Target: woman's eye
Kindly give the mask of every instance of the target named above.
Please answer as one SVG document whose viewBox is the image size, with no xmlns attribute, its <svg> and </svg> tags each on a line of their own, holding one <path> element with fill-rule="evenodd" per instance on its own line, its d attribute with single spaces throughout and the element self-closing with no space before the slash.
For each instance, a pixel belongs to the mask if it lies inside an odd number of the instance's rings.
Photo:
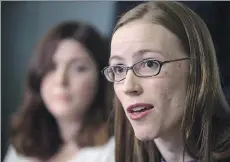
<svg viewBox="0 0 230 162">
<path fill-rule="evenodd" d="M 75 66 L 74 69 L 74 71 L 79 72 L 83 72 L 87 70 L 87 67 L 85 66 Z"/>
<path fill-rule="evenodd" d="M 119 66 L 115 66 L 117 67 L 113 67 L 113 70 L 115 74 L 120 74 L 124 72 L 124 68 Z"/>
<path fill-rule="evenodd" d="M 80 71 L 81 72 L 86 70 L 86 67 L 81 66 L 83 67 L 79 67 L 78 66 L 77 71 Z"/>
<path fill-rule="evenodd" d="M 155 61 L 153 60 L 148 60 L 144 62 L 144 66 L 148 68 L 158 68 L 159 64 Z"/>
</svg>

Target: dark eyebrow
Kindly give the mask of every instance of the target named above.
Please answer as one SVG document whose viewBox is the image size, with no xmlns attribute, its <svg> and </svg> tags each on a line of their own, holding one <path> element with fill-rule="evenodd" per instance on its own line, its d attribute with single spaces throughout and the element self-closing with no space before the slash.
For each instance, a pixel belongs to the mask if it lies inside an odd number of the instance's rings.
<svg viewBox="0 0 230 162">
<path fill-rule="evenodd" d="M 140 57 L 138 56 L 143 55 L 147 53 L 158 53 L 164 55 L 165 55 L 162 51 L 158 50 L 146 49 L 142 49 L 138 51 L 134 53 L 135 54 L 131 57 L 135 58 L 133 57 Z M 110 64 L 112 59 L 121 60 L 122 61 L 125 59 L 120 56 L 116 55 L 113 56 L 111 56 L 109 60 L 109 64 Z"/>
<path fill-rule="evenodd" d="M 79 63 L 86 63 L 84 64 L 88 63 L 88 62 L 87 58 L 82 57 L 84 58 L 79 57 L 75 57 L 77 58 L 74 58 L 70 60 L 69 59 L 66 63 L 70 65 L 70 64 Z M 60 61 L 58 59 L 54 59 L 53 62 L 57 63 Z"/>
<path fill-rule="evenodd" d="M 87 60 L 88 59 L 80 58 L 74 58 L 74 59 L 69 61 L 68 63 L 69 65 L 80 64 L 78 63 L 83 64 L 89 64 Z"/>
</svg>

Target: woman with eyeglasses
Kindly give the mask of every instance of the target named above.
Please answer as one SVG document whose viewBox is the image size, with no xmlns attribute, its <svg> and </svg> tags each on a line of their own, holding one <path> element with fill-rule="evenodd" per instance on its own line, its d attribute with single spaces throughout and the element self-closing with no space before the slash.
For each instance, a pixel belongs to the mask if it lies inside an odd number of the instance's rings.
<svg viewBox="0 0 230 162">
<path fill-rule="evenodd" d="M 30 64 L 26 81 L 24 98 L 20 108 L 13 116 L 10 134 L 10 148 L 5 158 L 5 162 L 114 162 L 114 140 L 110 126 L 109 116 L 111 112 L 109 101 L 109 95 L 105 78 L 100 73 L 101 69 L 106 65 L 109 55 L 108 53 L 109 49 L 107 42 L 94 27 L 82 22 L 74 21 L 64 21 L 50 29 L 38 45 L 36 49 Z"/>
<path fill-rule="evenodd" d="M 230 162 L 230 110 L 221 87 L 220 80 L 214 46 L 210 33 L 205 24 L 199 16 L 187 7 L 177 2 L 171 2 L 156 1 L 152 2 L 146 2 L 127 12 L 118 22 L 113 32 L 111 46 L 111 55 L 109 61 L 109 66 L 104 68 L 103 72 L 108 81 L 113 82 L 115 93 L 115 120 L 116 162 L 225 162 Z"/>
</svg>

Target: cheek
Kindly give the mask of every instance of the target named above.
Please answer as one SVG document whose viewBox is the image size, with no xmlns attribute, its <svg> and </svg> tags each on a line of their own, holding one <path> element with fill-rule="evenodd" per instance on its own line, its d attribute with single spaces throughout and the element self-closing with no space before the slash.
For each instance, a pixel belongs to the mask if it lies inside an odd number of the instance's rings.
<svg viewBox="0 0 230 162">
<path fill-rule="evenodd" d="M 117 96 L 118 96 L 118 92 L 117 89 L 118 91 L 116 84 L 113 84 L 114 91 Z"/>
<path fill-rule="evenodd" d="M 76 84 L 74 84 L 76 88 L 75 87 L 76 91 L 74 93 L 81 98 L 82 102 L 90 102 L 90 99 L 91 101 L 93 97 L 94 99 L 94 96 L 97 91 L 98 86 L 97 88 L 98 82 L 96 78 L 95 80 L 95 76 L 94 78 L 87 78 L 80 80 L 80 83 L 79 80 L 74 83 Z"/>
<path fill-rule="evenodd" d="M 120 101 L 123 105 L 123 101 L 121 99 L 125 97 L 122 97 L 121 88 L 122 87 L 118 84 L 114 84 L 113 88 L 114 86 L 114 91 L 117 97 Z"/>
<path fill-rule="evenodd" d="M 49 100 L 49 98 L 51 90 L 52 84 L 50 83 L 52 83 L 49 78 L 45 78 L 41 81 L 40 90 L 41 96 L 44 101 L 47 102 L 45 101 Z"/>
<path fill-rule="evenodd" d="M 173 82 L 169 80 L 165 81 L 166 82 L 162 82 L 157 86 L 156 87 L 156 92 L 159 92 L 157 105 L 156 106 L 156 110 L 161 113 L 162 119 L 163 120 L 164 119 L 166 123 L 169 123 L 166 125 L 171 125 L 171 124 L 176 122 L 181 119 L 181 117 L 183 114 L 185 102 L 185 96 L 186 90 L 184 85 L 186 84 L 182 82 Z"/>
<path fill-rule="evenodd" d="M 144 84 L 147 85 L 152 85 L 150 86 L 146 86 L 145 88 L 147 91 L 147 95 L 149 94 L 153 94 L 152 96 L 157 108 L 156 110 L 163 113 L 174 113 L 173 111 L 181 110 L 181 106 L 182 108 L 184 103 L 186 91 L 186 83 L 184 77 L 181 77 L 173 75 L 174 74 L 170 75 L 169 73 L 164 73 L 166 74 L 164 78 L 154 78 L 154 80 L 149 80 L 149 83 Z"/>
<path fill-rule="evenodd" d="M 160 96 L 160 97 L 163 101 L 164 102 L 171 102 L 172 100 L 172 93 L 173 93 L 172 89 L 171 89 L 166 86 L 164 87 L 163 85 L 160 90 L 159 88 L 160 94 L 159 92 Z"/>
<path fill-rule="evenodd" d="M 187 72 L 188 67 L 184 65 L 184 66 L 180 63 L 178 63 L 174 68 L 179 73 L 174 73 L 173 71 L 167 72 L 165 72 L 165 78 L 162 82 L 162 85 L 160 82 L 159 85 L 156 87 L 159 87 L 161 92 L 161 97 L 164 99 L 171 101 L 175 100 L 178 101 L 185 98 L 186 93 L 187 77 Z"/>
<path fill-rule="evenodd" d="M 96 88 L 96 83 L 89 80 L 85 82 L 84 83 L 81 88 L 81 92 L 83 92 L 82 95 L 82 97 L 86 98 L 90 96 L 94 96 L 92 95 L 95 94 L 96 90 L 97 86 Z"/>
<path fill-rule="evenodd" d="M 169 108 L 169 106 L 173 99 L 173 91 L 169 84 L 168 85 L 166 81 L 165 83 L 165 79 L 156 78 L 153 83 L 147 83 L 145 84 L 150 86 L 145 87 L 146 92 L 145 93 L 146 98 L 148 98 L 147 102 L 148 101 L 151 102 L 151 100 L 156 108 L 156 111 L 164 114 Z M 150 95 L 151 94 L 153 95 Z"/>
</svg>

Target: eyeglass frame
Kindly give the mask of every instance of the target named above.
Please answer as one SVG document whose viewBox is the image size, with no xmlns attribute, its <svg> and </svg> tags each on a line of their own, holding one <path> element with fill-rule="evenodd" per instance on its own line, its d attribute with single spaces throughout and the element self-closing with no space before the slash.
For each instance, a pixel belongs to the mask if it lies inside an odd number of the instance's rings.
<svg viewBox="0 0 230 162">
<path fill-rule="evenodd" d="M 112 66 L 108 66 L 104 67 L 102 71 L 101 71 L 102 73 L 106 78 L 109 82 L 119 82 L 124 80 L 125 78 L 126 80 L 126 76 L 128 72 L 128 70 L 132 70 L 134 74 L 138 77 L 143 77 L 143 78 L 147 77 L 151 77 L 156 76 L 161 72 L 161 69 L 163 65 L 169 63 L 179 61 L 191 59 L 190 57 L 185 57 L 187 58 L 173 59 L 174 60 L 161 61 L 153 59 L 150 59 L 150 58 L 139 61 L 135 63 L 131 66 L 127 66 L 123 65 L 126 71 L 126 74 L 124 78 L 118 81 L 113 81 L 109 80 L 106 74 L 105 75 L 105 70 L 106 70 L 111 67 L 115 67 L 118 65 Z M 160 66 L 158 72 L 156 74 L 149 76 L 138 75 L 135 71 L 133 67 L 138 64 L 147 60 L 151 60 L 157 62 L 159 65 Z"/>
</svg>

